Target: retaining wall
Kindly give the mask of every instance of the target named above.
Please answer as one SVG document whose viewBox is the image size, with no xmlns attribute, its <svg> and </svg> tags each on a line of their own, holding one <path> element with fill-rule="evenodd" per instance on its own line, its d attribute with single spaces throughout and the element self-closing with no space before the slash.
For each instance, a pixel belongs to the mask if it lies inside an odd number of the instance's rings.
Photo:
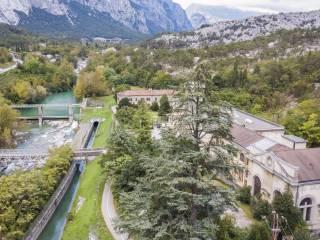
<svg viewBox="0 0 320 240">
<path fill-rule="evenodd" d="M 72 180 L 77 170 L 77 163 L 73 162 L 68 172 L 64 178 L 63 179 L 59 186 L 41 212 L 35 220 L 31 225 L 23 240 L 36 240 L 40 235 L 44 229 L 59 205 L 61 201 L 69 187 Z"/>
</svg>

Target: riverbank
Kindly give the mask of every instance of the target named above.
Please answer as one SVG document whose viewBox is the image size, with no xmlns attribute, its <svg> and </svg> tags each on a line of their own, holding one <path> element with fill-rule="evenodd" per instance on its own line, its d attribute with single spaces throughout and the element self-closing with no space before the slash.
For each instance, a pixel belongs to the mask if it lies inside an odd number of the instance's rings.
<svg viewBox="0 0 320 240">
<path fill-rule="evenodd" d="M 101 213 L 101 203 L 105 180 L 104 174 L 99 162 L 99 157 L 86 166 L 85 171 L 81 177 L 79 189 L 70 214 L 69 220 L 66 225 L 62 240 L 86 240 L 88 239 L 93 240 L 97 239 L 104 240 L 111 240 L 113 239 L 106 226 Z M 93 146 L 94 148 L 101 147 L 105 147 L 107 143 L 107 139 L 110 132 L 112 121 L 112 115 L 110 107 L 115 103 L 113 97 L 110 96 L 99 99 L 104 102 L 104 107 L 96 109 L 92 108 L 86 109 L 83 113 L 82 122 L 87 122 L 94 118 L 99 118 L 104 120 L 99 127 Z"/>
</svg>

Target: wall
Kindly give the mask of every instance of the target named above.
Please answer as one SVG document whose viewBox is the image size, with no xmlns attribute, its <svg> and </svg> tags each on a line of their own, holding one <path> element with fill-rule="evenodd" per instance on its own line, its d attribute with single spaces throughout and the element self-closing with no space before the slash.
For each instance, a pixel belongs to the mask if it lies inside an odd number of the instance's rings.
<svg viewBox="0 0 320 240">
<path fill-rule="evenodd" d="M 56 210 L 65 194 L 68 189 L 73 178 L 77 170 L 77 166 L 75 162 L 73 162 L 67 174 L 62 181 L 57 189 L 39 215 L 36 219 L 31 225 L 29 229 L 24 238 L 24 240 L 34 240 L 38 238 Z"/>
</svg>

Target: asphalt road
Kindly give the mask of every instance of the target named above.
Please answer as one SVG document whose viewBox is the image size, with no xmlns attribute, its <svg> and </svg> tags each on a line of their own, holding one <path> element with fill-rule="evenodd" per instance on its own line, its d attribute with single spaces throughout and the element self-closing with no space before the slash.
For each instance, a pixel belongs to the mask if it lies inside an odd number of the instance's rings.
<svg viewBox="0 0 320 240">
<path fill-rule="evenodd" d="M 102 206 L 101 206 L 104 219 L 109 230 L 115 240 L 127 240 L 129 239 L 128 234 L 119 234 L 115 229 L 113 225 L 113 221 L 117 219 L 118 217 L 113 201 L 113 197 L 111 189 L 109 184 L 107 183 L 106 182 L 105 186 L 102 199 Z"/>
</svg>

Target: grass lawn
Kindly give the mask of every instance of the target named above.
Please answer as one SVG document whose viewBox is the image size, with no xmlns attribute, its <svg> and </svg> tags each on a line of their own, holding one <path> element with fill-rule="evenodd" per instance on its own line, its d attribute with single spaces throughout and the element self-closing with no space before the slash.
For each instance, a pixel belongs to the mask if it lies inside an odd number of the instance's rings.
<svg viewBox="0 0 320 240">
<path fill-rule="evenodd" d="M 259 221 L 257 220 L 253 217 L 253 215 L 250 205 L 238 202 L 238 206 L 242 209 L 245 215 L 248 219 L 252 221 L 252 223 L 256 223 Z"/>
<path fill-rule="evenodd" d="M 62 240 L 87 240 L 90 233 L 92 233 L 100 240 L 111 240 L 113 239 L 106 226 L 101 211 L 101 203 L 105 180 L 101 167 L 99 164 L 99 157 L 87 165 L 85 171 L 81 177 L 79 189 L 72 210 L 73 219 L 68 222 L 65 228 Z M 107 138 L 109 134 L 112 121 L 112 116 L 110 108 L 114 103 L 113 97 L 104 97 L 105 106 L 104 108 L 96 109 L 90 108 L 85 110 L 82 121 L 88 121 L 93 118 L 102 118 L 106 119 L 100 126 L 94 143 L 94 147 L 105 147 L 107 142 Z M 75 213 L 77 206 L 79 197 L 86 199 L 79 211 Z"/>
<path fill-rule="evenodd" d="M 72 211 L 74 215 L 74 219 L 68 222 L 65 228 L 62 240 L 87 240 L 90 232 L 92 233 L 100 239 L 103 240 L 111 240 L 113 239 L 106 226 L 101 212 L 101 202 L 104 185 L 105 181 L 102 173 L 102 169 L 99 164 L 98 159 L 88 164 L 84 173 L 81 177 L 81 181 L 80 185 L 74 205 Z M 77 206 L 78 200 L 80 196 L 85 199 L 85 201 L 80 209 L 77 213 L 74 213 Z"/>
<path fill-rule="evenodd" d="M 107 137 L 110 132 L 110 127 L 112 120 L 112 116 L 110 108 L 111 106 L 115 105 L 115 101 L 113 97 L 111 96 L 107 96 L 109 97 L 105 97 L 101 98 L 101 101 L 103 101 L 105 105 L 104 108 L 97 108 L 99 109 L 93 108 L 88 108 L 84 111 L 82 119 L 83 123 L 89 121 L 93 118 L 102 118 L 106 120 L 100 124 L 94 143 L 94 148 L 96 148 L 105 147 L 107 143 Z"/>
</svg>

